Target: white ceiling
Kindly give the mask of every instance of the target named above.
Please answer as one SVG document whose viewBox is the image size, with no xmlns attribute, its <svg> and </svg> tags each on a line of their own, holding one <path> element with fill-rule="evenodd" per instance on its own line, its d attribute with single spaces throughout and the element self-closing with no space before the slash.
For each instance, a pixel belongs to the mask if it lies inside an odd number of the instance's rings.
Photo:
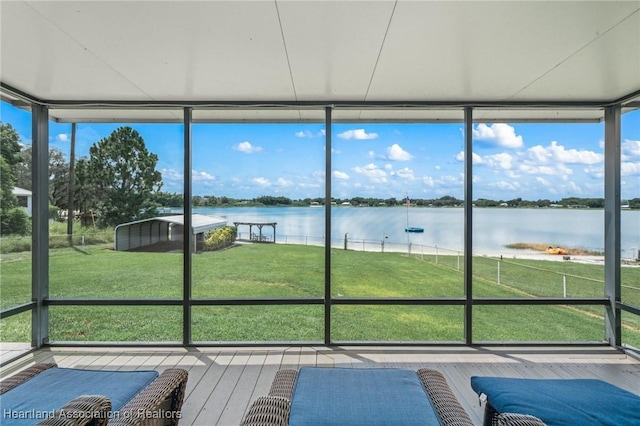
<svg viewBox="0 0 640 426">
<path fill-rule="evenodd" d="M 95 1 L 0 1 L 1 34 L 0 75 L 5 100 L 20 98 L 10 88 L 51 104 L 50 116 L 61 121 L 181 121 L 181 106 L 280 103 L 276 108 L 207 108 L 194 110 L 195 121 L 323 121 L 323 105 L 336 104 L 335 121 L 419 121 L 460 120 L 463 113 L 451 106 L 487 106 L 473 113 L 477 119 L 511 121 L 552 119 L 561 120 L 601 120 L 601 106 L 630 96 L 640 101 L 640 1 L 387 1 Z M 120 109 L 95 107 L 107 103 L 153 104 L 155 109 Z M 361 108 L 378 103 L 411 104 L 401 108 Z M 525 103 L 529 108 L 510 109 L 505 107 Z M 94 105 L 93 109 L 78 109 L 78 104 Z M 412 103 L 425 103 L 428 107 L 419 108 Z M 575 107 L 582 102 L 594 108 Z M 300 108 L 301 103 L 316 106 Z"/>
</svg>

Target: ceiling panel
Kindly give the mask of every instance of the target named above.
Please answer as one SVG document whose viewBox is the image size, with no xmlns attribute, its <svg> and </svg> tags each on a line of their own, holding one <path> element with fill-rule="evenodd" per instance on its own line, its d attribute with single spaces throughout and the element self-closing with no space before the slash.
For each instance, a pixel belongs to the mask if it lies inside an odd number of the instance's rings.
<svg viewBox="0 0 640 426">
<path fill-rule="evenodd" d="M 146 94 L 98 57 L 59 28 L 56 23 L 43 16 L 30 5 L 23 2 L 0 2 L 1 23 L 0 28 L 0 55 L 1 59 L 0 72 L 1 81 L 42 99 L 95 99 L 110 95 L 115 96 L 122 100 L 149 100 Z"/>
<path fill-rule="evenodd" d="M 249 1 L 0 1 L 0 81 L 30 96 L 47 101 L 66 101 L 96 105 L 101 101 L 130 101 L 140 106 L 165 102 L 164 107 L 138 114 L 139 121 L 180 120 L 182 115 L 177 107 L 219 102 L 269 104 L 277 101 L 315 104 L 316 108 L 267 108 L 254 113 L 242 108 L 196 110 L 194 120 L 322 121 L 324 105 L 348 101 L 356 103 L 431 103 L 429 108 L 361 108 L 336 108 L 335 120 L 450 120 L 452 109 L 440 105 L 496 106 L 491 110 L 477 110 L 476 116 L 517 119 L 526 110 L 536 118 L 591 120 L 601 115 L 601 105 L 640 91 L 640 1 L 553 2 L 541 1 L 484 2 L 480 1 L 331 1 Z M 115 117 L 129 116 L 135 121 L 137 109 L 93 108 L 81 113 L 73 108 L 51 108 L 51 115 L 61 120 L 113 121 Z M 593 111 L 582 108 L 522 109 L 510 113 L 508 105 L 532 101 L 540 104 L 592 102 Z M 5 98 L 11 88 L 4 86 Z"/>
<path fill-rule="evenodd" d="M 369 83 L 372 76 L 394 5 L 394 1 L 370 1 L 352 2 L 342 1 L 294 2 L 280 2 L 278 7 L 282 21 L 282 28 L 285 39 L 298 100 L 336 99 L 365 101 Z"/>
<path fill-rule="evenodd" d="M 552 90 L 528 91 L 526 97 L 521 91 L 552 70 L 564 68 L 563 61 L 582 49 L 591 50 L 591 43 L 631 14 L 638 14 L 638 3 L 580 2 L 398 2 L 367 100 L 391 99 L 403 96 L 407 100 L 483 100 L 487 101 L 562 100 L 602 100 L 602 92 L 586 84 L 578 93 L 564 86 L 567 76 L 550 74 L 547 79 Z M 640 34 L 626 27 L 625 32 L 629 38 L 624 48 L 632 56 L 640 50 Z M 594 55 L 606 53 L 597 48 Z M 586 69 L 580 73 L 589 74 L 590 70 Z M 635 87 L 640 87 L 640 81 L 636 80 Z M 610 69 L 615 65 L 607 64 Z"/>
<path fill-rule="evenodd" d="M 551 93 L 564 93 L 567 98 L 592 100 L 607 99 L 618 99 L 630 93 L 629 88 L 635 87 L 640 88 L 640 11 L 633 14 L 609 30 L 600 34 L 587 46 L 566 59 L 560 66 L 555 67 L 525 88 L 518 94 L 517 98 L 540 100 L 545 99 L 545 95 Z"/>
</svg>

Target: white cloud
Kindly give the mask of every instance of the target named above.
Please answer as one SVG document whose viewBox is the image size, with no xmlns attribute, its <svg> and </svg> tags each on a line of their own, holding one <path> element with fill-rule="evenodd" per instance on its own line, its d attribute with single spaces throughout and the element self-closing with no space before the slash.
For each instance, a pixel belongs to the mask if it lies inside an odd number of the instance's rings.
<svg viewBox="0 0 640 426">
<path fill-rule="evenodd" d="M 343 180 L 347 180 L 350 179 L 349 175 L 346 173 L 339 171 L 337 171 L 337 170 L 333 172 L 333 177 L 337 179 Z"/>
<path fill-rule="evenodd" d="M 387 159 L 395 161 L 408 161 L 412 159 L 412 155 L 407 152 L 401 147 L 397 144 L 393 144 L 393 145 L 387 148 Z"/>
<path fill-rule="evenodd" d="M 626 140 L 625 141 L 621 147 L 623 154 L 634 157 L 640 157 L 640 141 Z"/>
<path fill-rule="evenodd" d="M 387 173 L 383 170 L 379 169 L 375 164 L 371 163 L 363 167 L 356 167 L 353 169 L 355 172 L 368 178 L 373 182 L 378 183 L 387 183 Z"/>
<path fill-rule="evenodd" d="M 70 140 L 68 135 L 64 133 L 63 133 L 56 135 L 56 141 L 61 142 L 67 142 Z"/>
<path fill-rule="evenodd" d="M 414 171 L 407 167 L 404 168 L 399 170 L 393 173 L 397 176 L 401 178 L 411 180 L 415 179 Z"/>
<path fill-rule="evenodd" d="M 584 168 L 584 172 L 589 175 L 590 175 L 595 178 L 599 179 L 603 179 L 604 177 L 604 167 L 602 166 L 588 166 Z"/>
<path fill-rule="evenodd" d="M 640 175 L 640 162 L 624 162 L 622 163 L 621 164 L 621 175 L 625 176 L 634 175 Z"/>
<path fill-rule="evenodd" d="M 422 178 L 422 182 L 427 186 L 430 187 L 434 187 L 435 185 L 435 180 L 430 176 L 425 176 Z"/>
<path fill-rule="evenodd" d="M 476 153 L 472 153 L 472 163 L 475 164 L 482 164 L 483 162 L 482 157 Z M 464 161 L 465 157 L 465 155 L 464 151 L 460 151 L 456 156 L 455 159 L 458 161 Z"/>
<path fill-rule="evenodd" d="M 257 146 L 253 146 L 250 142 L 246 141 L 244 141 L 234 146 L 233 149 L 237 151 L 247 153 L 249 154 L 259 152 L 263 150 L 262 147 Z"/>
<path fill-rule="evenodd" d="M 364 140 L 375 139 L 379 136 L 377 133 L 368 133 L 363 129 L 356 129 L 354 130 L 350 130 L 337 134 L 338 138 L 350 140 L 348 139 Z"/>
<path fill-rule="evenodd" d="M 495 123 L 489 126 L 481 122 L 473 131 L 473 137 L 478 140 L 486 141 L 501 147 L 510 148 L 518 148 L 523 146 L 523 141 L 521 136 L 515 134 L 515 128 L 504 123 Z"/>
<path fill-rule="evenodd" d="M 267 187 L 271 186 L 271 184 L 269 180 L 263 177 L 259 177 L 257 178 L 253 178 L 252 181 L 253 182 L 258 185 L 263 187 Z"/>
<path fill-rule="evenodd" d="M 570 169 L 562 164 L 550 165 L 539 165 L 526 163 L 520 165 L 518 169 L 523 172 L 529 174 L 540 174 L 544 175 L 565 177 L 573 173 L 572 169 Z"/>
<path fill-rule="evenodd" d="M 540 184 L 543 186 L 548 188 L 552 186 L 549 181 L 541 177 L 536 177 L 535 180 Z"/>
<path fill-rule="evenodd" d="M 518 182 L 513 182 L 499 181 L 501 182 L 497 182 L 489 184 L 488 186 L 497 188 L 497 189 L 505 191 L 512 191 L 519 190 L 520 186 Z"/>
<path fill-rule="evenodd" d="M 482 158 L 482 163 L 492 168 L 500 168 L 505 170 L 509 170 L 513 167 L 514 157 L 507 153 L 500 153 L 493 155 L 489 155 Z"/>
<path fill-rule="evenodd" d="M 183 181 L 184 179 L 184 175 L 180 172 L 174 169 L 168 169 L 164 168 L 160 170 L 160 171 L 164 180 L 171 181 Z"/>
<path fill-rule="evenodd" d="M 292 185 L 292 182 L 281 177 L 277 179 L 276 184 L 277 186 L 284 187 L 288 187 Z"/>
<path fill-rule="evenodd" d="M 565 186 L 569 193 L 581 194 L 582 192 L 581 188 L 574 182 L 570 181 L 571 182 L 567 182 L 567 184 Z"/>
<path fill-rule="evenodd" d="M 192 170 L 192 180 L 195 182 L 205 182 L 212 181 L 216 179 L 215 176 L 203 171 L 201 172 L 195 171 L 197 170 Z"/>
<path fill-rule="evenodd" d="M 602 163 L 604 159 L 604 156 L 593 151 L 572 149 L 567 149 L 556 141 L 552 141 L 551 144 L 546 147 L 538 145 L 528 149 L 527 152 L 528 157 L 534 161 L 540 163 L 548 163 L 553 161 L 566 164 L 595 164 Z"/>
<path fill-rule="evenodd" d="M 316 138 L 325 136 L 326 133 L 324 129 L 314 134 L 314 133 L 307 130 L 299 131 L 295 133 L 295 136 L 299 138 Z"/>
</svg>

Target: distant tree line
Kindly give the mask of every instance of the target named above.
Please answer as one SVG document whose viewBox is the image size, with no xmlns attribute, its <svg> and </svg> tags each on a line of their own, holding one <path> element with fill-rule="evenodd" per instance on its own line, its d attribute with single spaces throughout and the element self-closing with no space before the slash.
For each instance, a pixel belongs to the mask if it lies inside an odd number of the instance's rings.
<svg viewBox="0 0 640 426">
<path fill-rule="evenodd" d="M 293 199 L 282 196 L 261 196 L 249 199 L 238 199 L 225 196 L 208 195 L 204 196 L 197 195 L 192 197 L 192 207 L 226 207 L 249 206 L 307 206 L 312 204 L 325 205 L 325 198 L 315 198 Z M 552 207 L 577 208 L 604 208 L 604 198 L 590 198 L 568 197 L 557 200 L 542 199 L 534 200 L 524 200 L 520 198 L 505 200 L 501 199 L 497 200 L 479 198 L 473 202 L 475 207 L 545 208 Z M 347 204 L 356 207 L 390 207 L 407 205 L 407 198 L 384 198 L 355 197 L 346 199 L 336 198 L 332 199 L 332 205 L 343 205 Z M 452 196 L 444 196 L 439 198 L 421 199 L 409 199 L 411 206 L 418 207 L 464 207 L 464 201 Z M 163 207 L 183 208 L 184 204 L 183 194 L 158 191 L 150 195 L 153 202 Z M 627 201 L 630 209 L 640 209 L 640 198 L 635 198 Z"/>
</svg>

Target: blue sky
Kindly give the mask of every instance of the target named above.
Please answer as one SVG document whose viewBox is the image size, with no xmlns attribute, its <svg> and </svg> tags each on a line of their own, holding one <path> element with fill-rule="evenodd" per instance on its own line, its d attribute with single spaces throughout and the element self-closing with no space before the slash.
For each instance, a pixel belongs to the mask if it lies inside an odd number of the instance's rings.
<svg viewBox="0 0 640 426">
<path fill-rule="evenodd" d="M 509 200 L 514 198 L 559 200 L 564 197 L 604 197 L 603 156 L 604 124 L 543 124 L 475 123 L 474 128 L 474 182 L 473 197 Z M 463 141 L 462 124 L 358 124 L 334 124 L 332 151 L 333 197 L 346 199 L 357 196 L 385 198 L 435 198 L 447 195 L 463 198 Z M 193 194 L 250 198 L 262 195 L 286 196 L 293 199 L 324 197 L 325 167 L 325 130 L 322 124 L 194 124 L 193 129 Z M 144 138 L 148 150 L 159 156 L 158 170 L 163 174 L 163 191 L 182 193 L 183 181 L 182 126 L 177 124 L 131 124 Z M 640 198 L 640 110 L 622 116 L 622 198 Z M 88 124 L 77 125 L 76 156 L 88 156 L 89 147 L 124 124 Z M 2 102 L 0 107 L 1 121 L 13 125 L 26 145 L 31 143 L 31 114 Z M 69 155 L 71 125 L 50 122 L 50 144 Z"/>
</svg>

